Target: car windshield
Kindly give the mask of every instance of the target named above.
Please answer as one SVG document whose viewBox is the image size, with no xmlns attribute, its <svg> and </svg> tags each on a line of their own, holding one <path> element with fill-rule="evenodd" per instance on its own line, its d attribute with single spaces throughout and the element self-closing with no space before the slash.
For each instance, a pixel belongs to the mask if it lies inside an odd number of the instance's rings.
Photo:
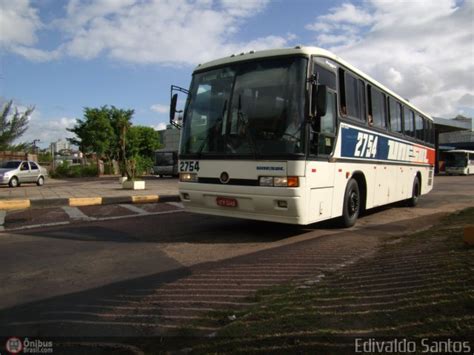
<svg viewBox="0 0 474 355">
<path fill-rule="evenodd" d="M 7 161 L 1 165 L 1 168 L 8 169 L 17 169 L 21 162 L 19 161 Z"/>
<path fill-rule="evenodd" d="M 304 154 L 304 96 L 307 59 L 299 57 L 286 57 L 275 59 L 240 63 L 200 73 L 194 75 L 187 108 L 185 112 L 181 154 L 250 156 L 255 157 L 259 156 Z"/>
<path fill-rule="evenodd" d="M 465 154 L 463 153 L 451 153 L 446 155 L 446 166 L 449 167 L 465 167 L 467 164 L 467 158 Z"/>
</svg>

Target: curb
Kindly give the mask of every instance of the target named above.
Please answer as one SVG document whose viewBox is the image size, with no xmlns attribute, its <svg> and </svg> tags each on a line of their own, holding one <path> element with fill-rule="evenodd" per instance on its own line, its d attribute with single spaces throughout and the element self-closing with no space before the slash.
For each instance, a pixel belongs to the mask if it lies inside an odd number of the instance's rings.
<svg viewBox="0 0 474 355">
<path fill-rule="evenodd" d="M 133 195 L 131 196 L 103 197 L 96 196 L 92 197 L 70 198 L 55 198 L 39 200 L 22 199 L 12 200 L 0 200 L 0 211 L 17 210 L 21 209 L 34 208 L 60 207 L 64 206 L 79 207 L 83 206 L 104 205 L 127 203 L 132 204 L 137 204 L 163 202 L 181 202 L 179 195 Z"/>
</svg>

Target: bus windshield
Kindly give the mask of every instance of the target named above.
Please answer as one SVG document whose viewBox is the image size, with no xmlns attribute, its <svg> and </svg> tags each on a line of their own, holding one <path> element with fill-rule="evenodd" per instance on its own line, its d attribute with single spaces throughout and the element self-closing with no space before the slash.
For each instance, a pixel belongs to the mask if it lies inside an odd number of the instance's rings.
<svg viewBox="0 0 474 355">
<path fill-rule="evenodd" d="M 467 165 L 467 158 L 465 153 L 450 153 L 446 155 L 446 166 L 449 167 L 466 167 Z"/>
<path fill-rule="evenodd" d="M 194 75 L 187 108 L 185 112 L 181 154 L 205 156 L 241 156 L 246 157 L 299 155 L 304 153 L 304 99 L 307 59 L 300 57 L 286 57 L 256 61 L 239 63 L 200 73 Z"/>
</svg>

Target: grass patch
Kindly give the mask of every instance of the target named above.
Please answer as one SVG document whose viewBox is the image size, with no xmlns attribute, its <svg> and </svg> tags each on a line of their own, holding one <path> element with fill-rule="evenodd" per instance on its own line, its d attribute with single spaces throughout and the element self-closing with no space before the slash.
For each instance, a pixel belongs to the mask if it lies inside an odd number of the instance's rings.
<svg viewBox="0 0 474 355">
<path fill-rule="evenodd" d="M 195 353 L 246 352 L 254 353 L 269 352 L 308 352 L 317 349 L 324 352 L 338 352 L 342 349 L 333 347 L 347 345 L 343 350 L 353 351 L 353 336 L 448 336 L 467 337 L 474 333 L 474 248 L 464 245 L 462 240 L 463 228 L 474 220 L 474 207 L 444 217 L 439 224 L 428 230 L 402 237 L 395 243 L 389 242 L 373 257 L 361 260 L 343 270 L 325 275 L 321 282 L 308 288 L 303 288 L 290 284 L 258 291 L 253 299 L 256 305 L 238 314 L 237 319 L 222 327 L 212 341 L 193 347 Z M 230 311 L 221 315 L 235 314 Z"/>
</svg>

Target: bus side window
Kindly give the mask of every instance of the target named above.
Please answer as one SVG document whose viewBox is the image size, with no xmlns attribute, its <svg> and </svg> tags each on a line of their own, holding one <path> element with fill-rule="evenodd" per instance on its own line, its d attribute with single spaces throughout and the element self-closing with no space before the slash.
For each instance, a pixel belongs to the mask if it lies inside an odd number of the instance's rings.
<svg viewBox="0 0 474 355">
<path fill-rule="evenodd" d="M 388 102 L 389 106 L 390 126 L 390 127 L 393 132 L 402 133 L 401 116 L 401 105 L 391 97 L 390 96 Z"/>
<path fill-rule="evenodd" d="M 312 136 L 310 150 L 310 155 L 330 155 L 332 152 L 335 139 L 336 123 L 336 114 L 337 110 L 336 95 L 334 91 L 330 90 L 327 96 L 327 107 L 326 114 L 318 119 L 312 126 Z"/>
<path fill-rule="evenodd" d="M 368 87 L 369 101 L 369 124 L 372 124 L 377 127 L 382 128 L 387 128 L 386 118 L 385 95 L 381 92 L 375 88 L 369 85 Z"/>
<path fill-rule="evenodd" d="M 317 76 L 318 81 L 317 84 L 320 85 L 326 85 L 329 89 L 336 90 L 336 73 L 325 68 L 320 65 L 315 64 L 314 67 L 314 71 L 313 71 Z"/>
<path fill-rule="evenodd" d="M 409 107 L 404 106 L 404 129 L 405 135 L 407 135 L 413 137 L 415 136 L 414 127 L 414 115 L 413 111 L 408 108 Z"/>
<path fill-rule="evenodd" d="M 345 91 L 345 102 L 346 106 L 347 116 L 360 120 L 365 121 L 365 85 L 363 81 L 357 78 L 346 72 L 344 77 Z M 343 113 L 345 108 L 342 108 Z"/>
<path fill-rule="evenodd" d="M 431 144 L 435 144 L 435 134 L 434 125 L 432 121 L 430 119 L 429 124 L 429 141 Z"/>
<path fill-rule="evenodd" d="M 423 134 L 423 129 L 424 129 L 423 125 L 423 121 L 422 117 L 418 114 L 415 114 L 415 130 L 416 134 L 415 135 L 417 139 L 422 140 L 424 139 Z"/>
<path fill-rule="evenodd" d="M 424 142 L 428 142 L 428 122 L 426 118 L 424 117 L 422 117 L 423 128 L 422 135 L 422 139 Z"/>
</svg>

